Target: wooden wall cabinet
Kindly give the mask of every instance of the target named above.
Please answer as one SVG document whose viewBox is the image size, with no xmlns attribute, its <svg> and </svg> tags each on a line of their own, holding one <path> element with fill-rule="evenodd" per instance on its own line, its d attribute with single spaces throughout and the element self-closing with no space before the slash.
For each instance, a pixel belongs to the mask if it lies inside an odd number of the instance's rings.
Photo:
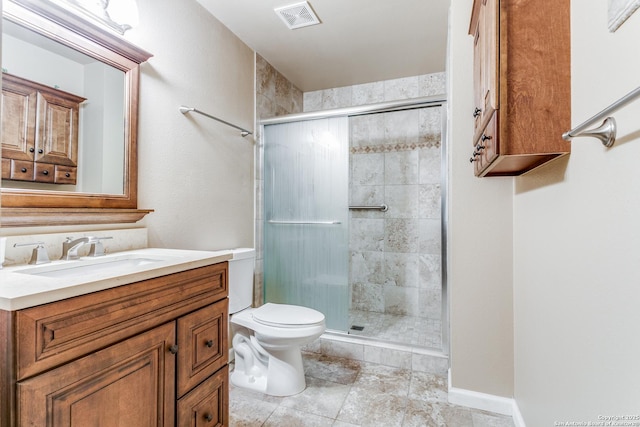
<svg viewBox="0 0 640 427">
<path fill-rule="evenodd" d="M 0 339 L 8 344 L 0 352 L 0 359 L 4 370 L 0 379 L 0 427 L 35 426 L 53 426 L 58 427 L 107 425 L 127 427 L 178 426 L 228 426 L 228 303 L 227 266 L 225 262 L 13 312 L 0 311 Z"/>
<path fill-rule="evenodd" d="M 2 154 L 3 162 L 2 179 L 61 184 L 76 184 L 78 154 L 78 129 L 80 104 L 86 100 L 84 98 L 3 72 L 2 81 Z"/>
<path fill-rule="evenodd" d="M 570 153 L 570 144 L 562 139 L 562 133 L 571 127 L 570 66 L 570 0 L 474 0 L 469 32 L 474 38 L 474 112 L 474 129 L 473 146 L 470 159 L 476 176 L 513 176 L 525 173 L 549 161 Z"/>
</svg>

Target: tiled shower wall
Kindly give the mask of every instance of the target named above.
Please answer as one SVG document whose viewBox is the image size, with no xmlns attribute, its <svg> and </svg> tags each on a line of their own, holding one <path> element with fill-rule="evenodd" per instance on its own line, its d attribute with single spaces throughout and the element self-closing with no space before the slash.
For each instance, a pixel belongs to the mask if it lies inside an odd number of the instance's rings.
<svg viewBox="0 0 640 427">
<path fill-rule="evenodd" d="M 352 299 L 351 309 L 425 317 L 436 320 L 441 318 L 440 168 L 441 114 L 440 107 L 362 116 L 351 118 L 350 156 L 351 172 L 350 192 L 352 205 L 390 205 L 387 212 L 352 211 L 350 226 L 350 250 Z M 260 56 L 256 54 L 256 120 L 289 114 L 407 99 L 444 93 L 444 73 L 439 73 L 303 93 Z M 257 254 L 254 305 L 261 305 L 263 300 L 263 223 L 263 205 L 262 134 L 256 125 L 256 244 Z"/>
<path fill-rule="evenodd" d="M 441 152 L 440 148 L 442 123 L 441 108 L 437 107 L 352 117 L 350 124 L 350 205 L 389 205 L 388 212 L 352 210 L 350 222 L 350 263 L 351 309 L 391 314 L 416 316 L 437 320 L 441 319 L 441 193 L 440 188 Z M 316 111 L 442 94 L 445 86 L 444 72 L 413 77 L 304 93 L 304 112 Z"/>
</svg>

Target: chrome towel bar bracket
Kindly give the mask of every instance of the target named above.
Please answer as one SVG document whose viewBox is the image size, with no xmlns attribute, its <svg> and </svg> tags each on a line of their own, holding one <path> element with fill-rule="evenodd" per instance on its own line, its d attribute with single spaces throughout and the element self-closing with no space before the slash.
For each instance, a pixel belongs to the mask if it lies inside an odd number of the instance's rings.
<svg viewBox="0 0 640 427">
<path fill-rule="evenodd" d="M 563 134 L 563 139 L 569 141 L 575 137 L 594 137 L 600 140 L 605 147 L 610 147 L 614 144 L 616 136 L 617 128 L 615 119 L 612 117 L 607 117 L 601 125 L 595 129 L 576 132 L 569 131 Z"/>
<path fill-rule="evenodd" d="M 192 112 L 197 113 L 227 125 L 241 131 L 241 136 L 244 137 L 253 133 L 250 131 L 219 118 L 206 113 L 192 107 L 180 106 L 179 111 L 183 114 L 187 114 L 185 113 Z"/>
<path fill-rule="evenodd" d="M 640 86 L 610 105 L 578 126 L 563 134 L 562 138 L 568 141 L 575 137 L 585 136 L 594 137 L 600 140 L 605 147 L 609 147 L 613 146 L 616 137 L 617 127 L 615 119 L 609 116 L 610 114 L 631 102 L 640 96 Z M 603 119 L 605 120 L 600 126 L 594 129 L 588 130 L 586 129 Z"/>
</svg>

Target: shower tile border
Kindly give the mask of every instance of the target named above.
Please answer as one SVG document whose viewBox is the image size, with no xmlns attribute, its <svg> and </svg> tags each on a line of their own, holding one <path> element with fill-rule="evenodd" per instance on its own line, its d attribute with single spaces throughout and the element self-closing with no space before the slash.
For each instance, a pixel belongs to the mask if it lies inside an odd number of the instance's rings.
<svg viewBox="0 0 640 427">
<path fill-rule="evenodd" d="M 404 143 L 378 145 L 356 146 L 351 147 L 350 150 L 351 154 L 387 153 L 391 152 L 410 151 L 421 149 L 439 149 L 441 145 L 441 141 L 430 141 L 426 142 Z"/>
</svg>

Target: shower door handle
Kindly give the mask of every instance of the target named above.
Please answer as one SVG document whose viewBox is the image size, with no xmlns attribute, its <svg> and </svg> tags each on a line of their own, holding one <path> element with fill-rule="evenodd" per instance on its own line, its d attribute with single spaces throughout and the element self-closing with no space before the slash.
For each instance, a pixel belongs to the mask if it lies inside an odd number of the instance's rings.
<svg viewBox="0 0 640 427">
<path fill-rule="evenodd" d="M 341 221 L 285 221 L 271 220 L 266 221 L 270 224 L 282 224 L 305 225 L 337 225 L 341 224 Z"/>
</svg>

